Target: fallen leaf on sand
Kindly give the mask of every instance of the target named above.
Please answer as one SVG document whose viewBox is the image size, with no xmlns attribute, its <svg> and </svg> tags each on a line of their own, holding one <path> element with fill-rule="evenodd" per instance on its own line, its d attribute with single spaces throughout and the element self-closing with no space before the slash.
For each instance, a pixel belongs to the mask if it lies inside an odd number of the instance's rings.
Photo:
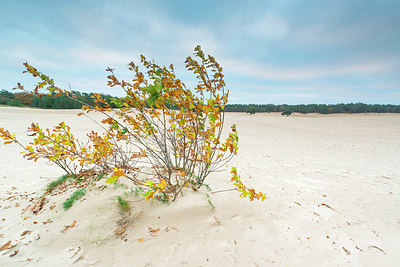
<svg viewBox="0 0 400 267">
<path fill-rule="evenodd" d="M 127 237 L 126 239 L 127 234 L 123 234 L 125 235 L 121 235 L 120 239 L 121 237 L 121 241 L 122 240 L 125 242 L 127 242 Z"/>
<path fill-rule="evenodd" d="M 33 231 L 29 230 L 25 230 L 21 235 L 22 236 L 27 235 L 25 234 L 29 234 Z"/>
<path fill-rule="evenodd" d="M 174 226 L 171 226 L 171 230 L 172 229 L 179 232 L 178 228 Z"/>
<path fill-rule="evenodd" d="M 40 201 L 36 202 L 32 208 L 31 207 L 31 211 L 35 214 L 36 214 L 42 210 L 44 204 L 45 198 L 43 197 Z"/>
<path fill-rule="evenodd" d="M 155 229 L 150 227 L 148 227 L 148 231 L 150 234 L 150 235 L 154 236 L 158 236 L 160 233 L 159 234 L 160 228 Z"/>
<path fill-rule="evenodd" d="M 321 206 L 324 206 L 333 210 L 334 211 L 336 210 L 334 209 L 328 205 L 324 203 L 321 203 Z"/>
<path fill-rule="evenodd" d="M 61 233 L 65 233 L 68 229 L 75 227 L 77 223 L 77 221 L 75 221 L 70 225 L 65 225 L 65 227 L 62 231 L 61 229 Z"/>
<path fill-rule="evenodd" d="M 33 260 L 32 258 L 27 258 L 28 263 L 29 262 Z"/>
<path fill-rule="evenodd" d="M 116 229 L 114 233 L 118 236 L 122 235 L 125 231 L 126 230 L 124 226 L 119 227 L 118 229 Z"/>
<path fill-rule="evenodd" d="M 144 242 L 144 238 L 139 238 L 138 241 L 140 242 Z"/>
<path fill-rule="evenodd" d="M 18 254 L 19 250 L 16 250 L 9 256 L 12 257 Z"/>
<path fill-rule="evenodd" d="M 54 222 L 50 219 L 46 220 L 48 221 L 41 222 L 45 225 L 49 223 L 51 223 Z"/>
<path fill-rule="evenodd" d="M 51 207 L 50 205 L 50 210 L 53 210 L 56 206 L 54 203 Z"/>
<path fill-rule="evenodd" d="M 8 241 L 8 242 L 4 244 L 4 245 L 0 247 L 0 251 L 6 250 L 7 249 L 11 247 L 11 241 Z"/>
<path fill-rule="evenodd" d="M 28 218 L 28 216 L 26 216 L 25 215 L 24 220 L 27 220 Z"/>
<path fill-rule="evenodd" d="M 213 216 L 215 220 L 219 225 L 221 222 L 216 216 Z"/>
<path fill-rule="evenodd" d="M 26 206 L 26 207 L 22 209 L 21 215 L 27 211 L 30 207 L 32 205 L 30 205 Z"/>
<path fill-rule="evenodd" d="M 345 254 L 350 255 L 350 251 L 343 247 L 341 248 L 347 253 Z"/>
<path fill-rule="evenodd" d="M 35 241 L 36 240 L 40 239 L 40 235 L 38 233 L 37 236 L 34 237 Z"/>
</svg>

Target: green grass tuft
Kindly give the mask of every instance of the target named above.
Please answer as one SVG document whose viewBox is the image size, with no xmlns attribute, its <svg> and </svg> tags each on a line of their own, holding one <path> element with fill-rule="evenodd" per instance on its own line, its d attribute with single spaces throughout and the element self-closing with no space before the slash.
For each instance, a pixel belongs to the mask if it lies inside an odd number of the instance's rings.
<svg viewBox="0 0 400 267">
<path fill-rule="evenodd" d="M 115 189 L 116 188 L 126 188 L 126 185 L 122 183 L 113 183 Z"/>
<path fill-rule="evenodd" d="M 86 194 L 86 189 L 82 188 L 77 190 L 71 195 L 71 197 L 64 202 L 63 201 L 63 206 L 64 210 L 66 210 L 70 208 L 76 200 L 78 200 Z"/>
<path fill-rule="evenodd" d="M 120 210 L 124 212 L 128 212 L 131 208 L 131 207 L 128 201 L 124 199 L 121 196 L 117 196 L 118 206 L 120 209 Z"/>
<path fill-rule="evenodd" d="M 206 199 L 209 205 L 212 210 L 215 210 L 215 206 L 212 202 L 210 197 L 209 194 L 205 194 Z"/>
<path fill-rule="evenodd" d="M 135 187 L 134 195 L 137 196 L 141 195 L 143 192 L 143 190 L 141 188 L 137 187 Z"/>
<path fill-rule="evenodd" d="M 56 180 L 50 183 L 46 186 L 45 191 L 50 191 L 50 192 L 54 190 L 55 188 L 64 183 L 68 180 L 71 179 L 75 179 L 75 180 L 79 178 L 80 177 L 74 174 L 65 174 Z"/>
<path fill-rule="evenodd" d="M 61 177 L 54 181 L 48 184 L 46 188 L 46 191 L 50 191 L 50 192 L 60 185 L 67 181 L 70 176 L 67 174 L 62 176 Z"/>
</svg>

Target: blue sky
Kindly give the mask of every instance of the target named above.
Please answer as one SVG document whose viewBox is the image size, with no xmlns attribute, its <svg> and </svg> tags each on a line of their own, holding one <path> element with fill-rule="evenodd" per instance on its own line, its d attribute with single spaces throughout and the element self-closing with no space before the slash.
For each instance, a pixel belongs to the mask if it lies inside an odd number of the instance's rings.
<svg viewBox="0 0 400 267">
<path fill-rule="evenodd" d="M 32 88 L 35 80 L 23 73 L 22 63 L 26 61 L 53 78 L 59 86 L 85 92 L 101 92 L 122 97 L 122 90 L 115 88 L 107 88 L 106 67 L 115 68 L 118 77 L 128 80 L 130 75 L 126 65 L 132 60 L 138 62 L 140 53 L 162 65 L 174 64 L 178 76 L 190 87 L 196 83 L 192 75 L 184 69 L 184 59 L 191 54 L 198 43 L 206 53 L 214 56 L 224 69 L 227 87 L 230 91 L 230 103 L 282 104 L 319 103 L 348 103 L 352 102 L 400 104 L 400 1 L 341 0 L 331 1 L 284 0 L 268 1 L 166 1 L 73 1 L 30 1 L 2 1 L 0 12 L 0 89 L 10 90 L 20 81 L 28 88 Z"/>
</svg>

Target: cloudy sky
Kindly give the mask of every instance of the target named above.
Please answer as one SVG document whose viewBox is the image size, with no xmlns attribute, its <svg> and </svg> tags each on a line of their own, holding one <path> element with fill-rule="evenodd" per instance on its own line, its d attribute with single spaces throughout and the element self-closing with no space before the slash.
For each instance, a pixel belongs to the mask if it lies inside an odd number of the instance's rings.
<svg viewBox="0 0 400 267">
<path fill-rule="evenodd" d="M 352 102 L 400 104 L 400 1 L 341 0 L 331 1 L 284 0 L 268 1 L 235 1 L 231 0 L 171 1 L 167 0 L 133 1 L 77 1 L 14 0 L 1 2 L 0 15 L 0 89 L 10 90 L 20 81 L 28 88 L 32 88 L 35 80 L 22 72 L 26 61 L 53 78 L 59 86 L 85 92 L 101 92 L 122 97 L 122 90 L 106 87 L 106 67 L 115 68 L 118 77 L 129 80 L 130 75 L 126 65 L 131 61 L 138 61 L 140 53 L 162 65 L 175 64 L 178 76 L 189 86 L 193 86 L 195 82 L 192 75 L 184 69 L 184 59 L 193 53 L 193 49 L 198 43 L 206 53 L 214 56 L 224 69 L 227 86 L 230 91 L 230 103 L 272 103 L 276 104 L 325 103 L 348 103 Z"/>
</svg>

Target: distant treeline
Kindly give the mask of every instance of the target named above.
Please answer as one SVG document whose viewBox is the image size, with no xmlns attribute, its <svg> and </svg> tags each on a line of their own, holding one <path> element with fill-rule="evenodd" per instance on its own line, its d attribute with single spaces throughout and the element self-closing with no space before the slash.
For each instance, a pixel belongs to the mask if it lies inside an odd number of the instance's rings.
<svg viewBox="0 0 400 267">
<path fill-rule="evenodd" d="M 4 90 L 0 90 L 0 105 L 4 105 L 20 107 L 34 107 L 46 109 L 79 109 L 83 106 L 78 102 L 64 96 L 58 96 L 54 94 L 50 95 L 51 96 L 44 95 L 40 98 L 34 95 L 28 95 L 25 93 L 14 93 Z M 93 93 L 81 93 L 73 90 L 76 99 L 87 104 L 92 105 L 96 105 L 92 99 Z M 113 97 L 109 95 L 105 95 L 101 94 L 101 95 L 113 108 L 117 107 L 110 101 Z"/>
<path fill-rule="evenodd" d="M 271 112 L 297 112 L 305 114 L 308 113 L 319 113 L 323 114 L 336 113 L 400 113 L 400 105 L 392 105 L 388 104 L 384 105 L 378 104 L 351 103 L 349 104 L 311 104 L 289 105 L 259 104 L 261 105 L 249 104 L 228 104 L 225 108 L 225 112 L 246 112 L 250 113 Z M 80 109 L 83 105 L 75 101 L 64 96 L 57 96 L 55 95 L 39 97 L 32 95 L 28 95 L 25 93 L 13 93 L 6 90 L 0 90 L 0 105 L 4 105 L 22 107 L 35 107 L 47 109 Z M 93 98 L 92 100 L 93 93 L 84 93 L 73 91 L 77 99 L 90 105 L 94 105 Z M 110 101 L 113 97 L 109 95 L 106 95 L 100 94 L 113 108 L 117 107 Z"/>
<path fill-rule="evenodd" d="M 226 112 L 245 112 L 249 113 L 268 112 L 296 112 L 305 114 L 308 113 L 319 113 L 323 114 L 338 113 L 400 113 L 400 105 L 392 105 L 388 104 L 384 105 L 378 104 L 370 104 L 372 105 L 361 103 L 352 103 L 348 104 L 308 104 L 290 105 L 282 104 L 284 105 L 264 104 L 257 105 L 251 104 L 247 105 L 243 104 L 231 104 L 226 106 L 225 109 Z"/>
</svg>

